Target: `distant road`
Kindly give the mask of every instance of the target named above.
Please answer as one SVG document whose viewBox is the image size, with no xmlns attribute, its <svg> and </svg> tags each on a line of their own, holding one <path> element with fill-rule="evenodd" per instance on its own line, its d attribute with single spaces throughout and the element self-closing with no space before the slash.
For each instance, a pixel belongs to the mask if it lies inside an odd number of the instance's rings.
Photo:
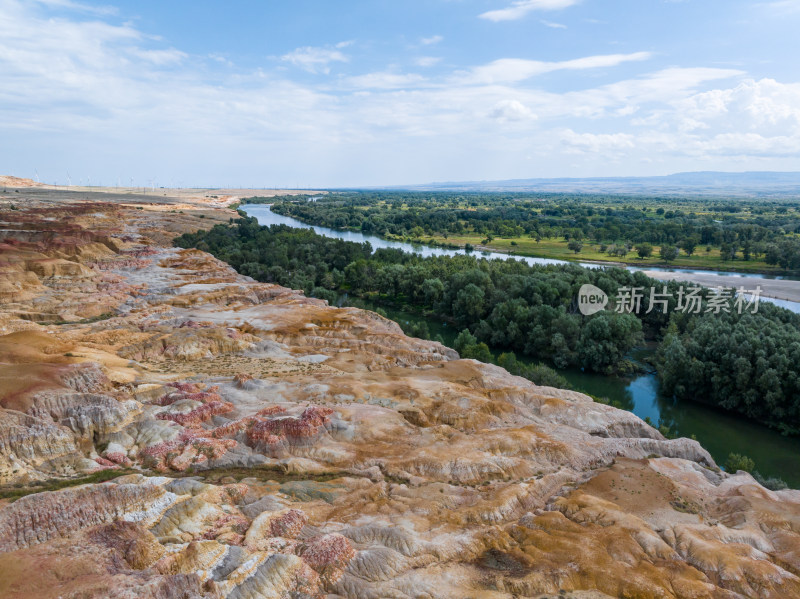
<svg viewBox="0 0 800 599">
<path fill-rule="evenodd" d="M 754 290 L 759 285 L 762 290 L 762 296 L 796 302 L 800 302 L 800 281 L 769 279 L 748 278 L 735 276 L 718 275 L 711 273 L 691 273 L 669 272 L 650 270 L 643 270 L 644 274 L 655 279 L 666 281 L 685 281 L 712 288 L 720 286 L 737 289 L 741 287 L 748 291 Z"/>
</svg>

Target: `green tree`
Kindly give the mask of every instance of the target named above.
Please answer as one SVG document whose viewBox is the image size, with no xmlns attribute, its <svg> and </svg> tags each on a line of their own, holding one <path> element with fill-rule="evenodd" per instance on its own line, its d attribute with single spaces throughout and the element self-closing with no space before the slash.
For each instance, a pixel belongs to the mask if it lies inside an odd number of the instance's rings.
<svg viewBox="0 0 800 599">
<path fill-rule="evenodd" d="M 581 252 L 583 245 L 580 241 L 574 239 L 568 242 L 568 249 L 576 254 Z"/>
<path fill-rule="evenodd" d="M 476 345 L 478 342 L 477 338 L 467 329 L 463 329 L 456 338 L 454 342 L 453 347 L 460 355 L 467 346 Z"/>
<path fill-rule="evenodd" d="M 685 252 L 687 256 L 691 256 L 695 252 L 697 245 L 698 241 L 696 237 L 687 237 L 680 242 L 680 248 Z"/>
<path fill-rule="evenodd" d="M 427 305 L 432 306 L 436 305 L 443 297 L 445 288 L 442 282 L 438 277 L 433 279 L 426 279 L 423 281 L 422 290 Z"/>
<path fill-rule="evenodd" d="M 560 333 L 555 333 L 552 337 L 552 359 L 554 364 L 559 368 L 565 368 L 570 365 L 573 359 L 573 353 L 564 335 Z"/>
<path fill-rule="evenodd" d="M 512 352 L 504 352 L 498 357 L 497 364 L 501 367 L 505 369 L 509 372 L 513 374 L 518 374 L 520 364 L 517 359 L 515 354 Z"/>
<path fill-rule="evenodd" d="M 404 323 L 402 327 L 404 331 L 408 336 L 423 339 L 430 339 L 431 337 L 429 328 L 427 322 L 423 320 L 418 322 Z"/>
<path fill-rule="evenodd" d="M 645 259 L 650 257 L 653 252 L 653 246 L 649 243 L 641 243 L 635 247 L 638 255 L 641 259 Z"/>
<path fill-rule="evenodd" d="M 466 323 L 471 323 L 476 321 L 483 312 L 485 295 L 483 290 L 473 283 L 469 283 L 468 285 L 459 291 L 453 304 L 453 313 L 456 318 Z"/>
<path fill-rule="evenodd" d="M 659 252 L 661 259 L 667 262 L 672 262 L 678 257 L 679 251 L 677 247 L 670 245 L 662 245 Z"/>
<path fill-rule="evenodd" d="M 481 342 L 477 344 L 467 346 L 461 355 L 462 358 L 467 359 L 474 359 L 486 363 L 491 363 L 493 358 L 492 354 L 486 343 Z"/>
<path fill-rule="evenodd" d="M 726 261 L 735 260 L 736 258 L 737 248 L 735 244 L 726 242 L 726 243 L 721 244 L 720 251 L 721 260 Z"/>
<path fill-rule="evenodd" d="M 625 355 L 641 340 L 642 325 L 640 320 L 632 314 L 618 314 L 604 311 L 599 313 L 588 320 L 581 331 L 578 347 L 578 357 L 582 366 L 598 372 L 613 373 L 625 359 Z"/>
</svg>

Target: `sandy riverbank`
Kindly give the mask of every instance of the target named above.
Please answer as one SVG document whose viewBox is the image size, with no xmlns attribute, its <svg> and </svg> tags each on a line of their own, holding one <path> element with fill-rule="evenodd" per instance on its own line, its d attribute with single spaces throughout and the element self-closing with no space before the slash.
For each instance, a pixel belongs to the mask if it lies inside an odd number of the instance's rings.
<svg viewBox="0 0 800 599">
<path fill-rule="evenodd" d="M 644 270 L 644 274 L 655 279 L 665 281 L 685 281 L 708 287 L 724 287 L 737 289 L 741 287 L 748 291 L 755 290 L 757 286 L 761 288 L 762 296 L 791 301 L 800 302 L 800 281 L 773 279 L 760 279 L 731 275 L 719 275 L 712 272 L 704 273 L 662 272 L 664 271 Z"/>
</svg>

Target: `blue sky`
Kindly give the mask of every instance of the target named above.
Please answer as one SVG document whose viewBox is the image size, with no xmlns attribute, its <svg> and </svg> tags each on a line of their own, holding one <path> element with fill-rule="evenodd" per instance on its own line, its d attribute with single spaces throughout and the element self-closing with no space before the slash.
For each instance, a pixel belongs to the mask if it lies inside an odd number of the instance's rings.
<svg viewBox="0 0 800 599">
<path fill-rule="evenodd" d="M 197 186 L 349 186 L 536 177 L 654 175 L 690 170 L 800 170 L 800 41 L 800 0 L 412 0 L 158 1 L 0 0 L 0 172 L 56 182 L 126 183 Z"/>
</svg>

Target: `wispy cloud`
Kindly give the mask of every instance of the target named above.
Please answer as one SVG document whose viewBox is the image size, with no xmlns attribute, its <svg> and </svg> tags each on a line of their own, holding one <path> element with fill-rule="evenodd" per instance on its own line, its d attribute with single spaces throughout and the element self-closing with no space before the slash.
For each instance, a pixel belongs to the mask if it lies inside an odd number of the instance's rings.
<svg viewBox="0 0 800 599">
<path fill-rule="evenodd" d="M 523 59 L 500 59 L 485 65 L 476 67 L 459 77 L 463 83 L 478 84 L 488 84 L 511 83 L 525 80 L 535 76 L 561 70 L 579 70 L 618 66 L 623 63 L 633 61 L 644 61 L 651 57 L 650 52 L 639 52 L 630 54 L 619 54 L 590 56 L 566 61 L 548 62 Z"/>
<path fill-rule="evenodd" d="M 441 62 L 442 58 L 440 57 L 426 56 L 422 56 L 417 58 L 414 62 L 417 66 L 424 67 L 430 67 L 435 65 Z"/>
<path fill-rule="evenodd" d="M 568 152 L 573 153 L 582 153 L 596 154 L 602 152 L 608 153 L 629 150 L 635 147 L 636 138 L 630 134 L 621 133 L 605 134 L 583 133 L 577 133 L 571 129 L 567 129 L 560 133 L 561 142 L 566 147 Z"/>
<path fill-rule="evenodd" d="M 397 89 L 414 87 L 425 81 L 425 78 L 417 74 L 407 74 L 388 72 L 376 72 L 348 78 L 344 81 L 353 88 L 386 89 Z"/>
<path fill-rule="evenodd" d="M 103 16 L 116 15 L 118 11 L 117 7 L 106 5 L 91 5 L 80 2 L 76 2 L 72 0 L 32 0 L 32 3 L 41 5 L 50 8 L 54 8 L 80 12 Z"/>
<path fill-rule="evenodd" d="M 479 17 L 495 22 L 521 19 L 531 12 L 538 11 L 547 11 L 560 10 L 574 5 L 580 2 L 580 0 L 517 0 L 507 7 L 482 13 Z"/>
<path fill-rule="evenodd" d="M 776 0 L 760 4 L 780 14 L 783 14 L 800 12 L 800 0 Z"/>
<path fill-rule="evenodd" d="M 443 41 L 443 36 L 439 35 L 434 35 L 434 36 L 423 38 L 419 41 L 423 45 L 434 45 L 439 43 Z"/>
<path fill-rule="evenodd" d="M 281 60 L 288 62 L 310 73 L 317 73 L 330 74 L 330 64 L 334 62 L 348 62 L 349 58 L 339 49 L 351 45 L 351 42 L 342 42 L 333 48 L 325 47 L 315 47 L 309 46 L 298 48 L 282 56 Z"/>
<path fill-rule="evenodd" d="M 174 65 L 179 64 L 189 56 L 185 53 L 175 49 L 157 50 L 134 48 L 130 50 L 132 54 L 146 61 L 159 66 Z"/>
<path fill-rule="evenodd" d="M 544 20 L 539 21 L 544 25 L 551 28 L 558 29 L 567 29 L 567 26 L 563 24 L 555 22 Z"/>
</svg>

